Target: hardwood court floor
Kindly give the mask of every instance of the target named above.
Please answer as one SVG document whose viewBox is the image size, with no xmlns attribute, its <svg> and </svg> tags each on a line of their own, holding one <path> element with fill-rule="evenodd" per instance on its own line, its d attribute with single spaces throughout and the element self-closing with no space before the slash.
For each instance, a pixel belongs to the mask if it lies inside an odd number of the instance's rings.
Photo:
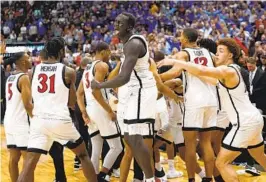
<svg viewBox="0 0 266 182">
<path fill-rule="evenodd" d="M 54 169 L 52 160 L 50 156 L 49 155 L 45 156 L 43 154 L 39 162 L 35 171 L 35 182 L 53 182 L 54 178 Z M 82 171 L 78 171 L 75 174 L 73 170 L 74 156 L 70 150 L 66 149 L 64 152 L 65 169 L 68 181 L 69 182 L 84 182 L 86 181 L 84 177 L 83 176 Z M 8 163 L 9 159 L 8 152 L 6 147 L 6 143 L 4 131 L 3 126 L 1 126 L 1 178 L 0 182 L 10 182 L 9 174 L 8 169 Z M 184 177 L 168 180 L 171 182 L 187 182 L 187 176 L 185 170 L 185 166 L 183 162 L 181 161 L 179 157 L 175 157 L 175 165 L 177 170 L 183 171 L 184 175 Z M 250 175 L 246 174 L 239 176 L 240 181 L 243 182 L 266 182 L 266 174 L 265 172 L 259 177 L 251 177 Z M 111 182 L 119 182 L 119 178 L 115 178 L 111 177 Z M 131 171 L 128 178 L 128 182 L 131 182 L 133 173 Z M 196 182 L 201 181 L 197 175 Z M 22 165 L 22 161 L 20 161 L 20 170 Z M 236 167 L 234 168 L 237 170 L 242 168 Z M 166 169 L 165 169 L 167 172 L 167 165 L 164 165 Z M 163 154 L 164 158 L 166 156 L 164 152 Z"/>
</svg>

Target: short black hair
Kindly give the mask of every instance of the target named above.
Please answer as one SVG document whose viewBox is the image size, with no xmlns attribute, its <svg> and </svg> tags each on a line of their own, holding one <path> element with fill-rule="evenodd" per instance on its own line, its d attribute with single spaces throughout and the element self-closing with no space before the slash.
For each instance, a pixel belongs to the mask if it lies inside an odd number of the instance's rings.
<svg viewBox="0 0 266 182">
<path fill-rule="evenodd" d="M 101 41 L 99 42 L 98 42 L 95 48 L 95 49 L 96 52 L 100 52 L 104 50 L 108 50 L 109 49 L 109 45 L 105 42 Z"/>
<path fill-rule="evenodd" d="M 18 60 L 19 60 L 24 56 L 25 52 L 19 52 L 12 54 L 12 56 L 6 61 L 10 64 L 16 63 L 14 64 L 16 64 Z"/>
<path fill-rule="evenodd" d="M 57 42 L 58 40 L 60 44 L 64 47 L 65 45 L 65 41 L 63 37 L 56 37 L 54 38 Z"/>
<path fill-rule="evenodd" d="M 41 58 L 42 59 L 47 60 L 48 58 L 46 49 L 42 49 L 39 54 L 39 55 Z"/>
<path fill-rule="evenodd" d="M 158 62 L 164 59 L 165 58 L 165 54 L 161 51 L 155 51 L 154 54 L 154 61 L 157 62 Z"/>
<path fill-rule="evenodd" d="M 187 38 L 189 42 L 196 42 L 198 38 L 198 31 L 196 29 L 190 28 L 185 28 L 183 31 L 183 35 Z"/>
<path fill-rule="evenodd" d="M 136 23 L 136 18 L 134 17 L 135 16 L 130 13 L 124 12 L 121 14 L 127 17 L 128 17 L 128 24 L 132 27 L 130 28 L 134 28 Z"/>
<path fill-rule="evenodd" d="M 54 38 L 48 41 L 45 45 L 45 50 L 47 51 L 47 55 L 48 59 L 49 57 L 53 57 L 57 59 L 59 58 L 60 54 L 60 50 L 63 49 L 64 49 L 64 42 L 57 37 L 55 38 Z"/>
<path fill-rule="evenodd" d="M 208 49 L 211 53 L 216 54 L 217 50 L 217 46 L 216 42 L 211 39 L 206 38 L 202 38 L 204 39 L 199 39 L 201 40 L 197 41 L 198 46 Z"/>
</svg>

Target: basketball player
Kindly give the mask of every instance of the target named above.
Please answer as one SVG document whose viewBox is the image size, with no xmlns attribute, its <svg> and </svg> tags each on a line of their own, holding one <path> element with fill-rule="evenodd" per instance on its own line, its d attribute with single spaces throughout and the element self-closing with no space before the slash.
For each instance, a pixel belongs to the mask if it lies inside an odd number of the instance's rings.
<svg viewBox="0 0 266 182">
<path fill-rule="evenodd" d="M 106 176 L 116 160 L 119 155 L 122 151 L 123 147 L 121 142 L 119 129 L 116 122 L 116 115 L 108 103 L 109 99 L 107 89 L 94 89 L 94 90 L 90 88 L 90 82 L 94 79 L 100 82 L 102 82 L 106 79 L 109 72 L 109 67 L 107 63 L 110 57 L 110 53 L 109 45 L 104 42 L 99 42 L 96 47 L 96 51 L 95 60 L 89 70 L 85 70 L 83 76 L 82 81 L 79 86 L 78 93 L 78 102 L 83 116 L 86 122 L 87 114 L 94 123 L 91 125 L 89 125 L 89 131 L 91 139 L 92 145 L 92 162 L 94 166 L 96 173 L 98 173 L 98 181 L 106 181 Z M 110 148 L 103 162 L 103 166 L 99 174 L 99 172 L 99 159 L 102 151 L 103 143 L 103 139 L 107 139 L 106 140 Z M 83 93 L 84 91 L 86 100 L 87 107 L 85 108 L 85 103 L 81 101 Z"/>
<path fill-rule="evenodd" d="M 257 108 L 253 106 L 249 99 L 248 94 L 243 78 L 240 73 L 240 68 L 237 64 L 240 53 L 240 49 L 234 39 L 226 38 L 219 40 L 217 50 L 215 64 L 216 68 L 211 68 L 199 65 L 188 63 L 181 61 L 176 61 L 174 66 L 185 70 L 193 75 L 204 76 L 215 78 L 213 82 L 219 86 L 219 91 L 221 98 L 222 107 L 226 112 L 230 121 L 233 126 L 228 135 L 224 138 L 220 152 L 216 161 L 216 165 L 225 181 L 235 182 L 239 181 L 236 173 L 230 164 L 236 157 L 240 155 L 243 149 L 247 149 L 253 158 L 266 170 L 266 156 L 264 153 L 264 148 L 262 135 L 263 119 Z"/>
<path fill-rule="evenodd" d="M 126 98 L 128 90 L 127 84 L 124 85 L 118 88 L 118 98 L 117 115 L 118 123 L 120 127 L 122 138 L 124 134 L 124 125 L 123 121 L 124 117 L 124 109 L 126 106 L 127 98 Z M 158 74 L 157 69 L 155 62 L 151 59 L 150 60 L 150 71 L 152 71 L 154 78 L 155 78 L 158 91 L 171 98 L 177 102 L 181 100 L 172 90 L 165 85 L 163 83 L 160 78 Z M 125 153 L 121 162 L 120 170 L 121 177 L 120 175 L 120 180 L 121 182 L 125 182 L 127 179 L 132 159 L 132 152 L 127 143 L 125 141 Z M 108 81 L 114 78 L 115 76 L 119 74 L 120 67 L 122 63 L 125 60 L 122 57 L 122 61 L 117 63 L 117 65 L 113 71 L 112 71 L 108 77 Z M 151 151 L 153 150 L 152 144 L 150 141 L 153 136 L 144 136 L 143 139 L 144 139 L 144 143 L 148 146 Z M 136 166 L 136 162 L 134 161 L 134 180 L 143 180 L 143 175 L 141 174 L 135 174 L 137 172 L 135 168 L 139 168 Z"/>
<path fill-rule="evenodd" d="M 98 83 L 94 80 L 91 85 L 93 89 L 96 88 L 100 89 L 103 88 L 116 88 L 126 84 L 128 85 L 127 108 L 125 108 L 124 119 L 125 126 L 124 131 L 124 137 L 126 142 L 132 150 L 133 155 L 144 172 L 147 182 L 154 181 L 154 174 L 152 165 L 151 154 L 143 141 L 143 136 L 148 135 L 153 135 L 153 131 L 152 127 L 155 119 L 155 110 L 157 94 L 157 90 L 155 80 L 151 71 L 149 71 L 149 56 L 148 47 L 145 39 L 141 36 L 133 35 L 132 31 L 135 25 L 135 18 L 132 14 L 126 13 L 122 13 L 115 19 L 115 28 L 118 32 L 118 36 L 123 44 L 123 52 L 125 56 L 125 59 L 122 65 L 121 72 L 112 80 L 102 83 Z"/>
<path fill-rule="evenodd" d="M 222 109 L 221 107 L 220 96 L 218 91 L 218 87 L 216 87 L 217 92 L 218 106 L 217 122 L 215 130 L 212 131 L 212 146 L 216 156 L 218 156 L 221 146 L 223 137 L 225 132 L 225 130 L 229 125 L 230 122 L 225 111 L 221 110 Z M 210 39 L 205 38 L 207 39 L 200 39 L 197 43 L 199 46 L 205 48 L 209 50 L 211 54 L 213 59 L 212 59 L 214 62 L 214 57 L 216 53 L 217 49 L 217 43 Z M 220 174 L 217 168 L 215 167 L 213 172 L 214 176 L 220 176 Z M 203 81 L 209 82 L 206 79 L 205 81 L 206 77 L 198 77 Z"/>
<path fill-rule="evenodd" d="M 217 111 L 217 102 L 215 85 L 214 87 L 208 83 L 204 82 L 190 73 L 184 72 L 183 76 L 184 80 L 184 99 L 185 101 L 184 106 L 183 129 L 183 133 L 185 141 L 185 147 L 186 153 L 185 158 L 189 180 L 191 182 L 195 181 L 196 157 L 196 140 L 199 132 L 200 145 L 203 151 L 203 157 L 206 173 L 206 177 L 201 180 L 207 182 L 212 181 L 212 178 L 215 160 L 214 152 L 211 145 L 211 130 L 216 129 Z M 174 58 L 187 62 L 191 62 L 194 64 L 201 64 L 205 66 L 212 67 L 214 66 L 209 51 L 203 48 L 199 48 L 196 43 L 198 36 L 197 30 L 189 28 L 185 28 L 181 34 L 180 40 L 183 50 L 176 54 Z M 168 80 L 179 76 L 182 71 L 174 65 L 172 69 L 165 73 L 161 74 L 162 80 Z"/>
<path fill-rule="evenodd" d="M 32 92 L 34 103 L 34 107 L 33 112 L 34 116 L 31 123 L 30 134 L 28 146 L 28 151 L 24 167 L 18 179 L 18 182 L 29 182 L 33 181 L 35 168 L 41 154 L 47 154 L 54 140 L 69 147 L 81 160 L 83 172 L 87 180 L 92 182 L 97 181 L 94 169 L 89 157 L 84 143 L 78 132 L 71 121 L 70 112 L 68 108 L 74 108 L 76 100 L 75 82 L 76 76 L 74 70 L 71 68 L 66 67 L 61 63 L 58 62 L 63 54 L 62 45 L 54 38 L 46 43 L 45 47 L 48 57 L 47 61 L 43 62 L 35 67 L 32 78 Z"/>
<path fill-rule="evenodd" d="M 14 54 L 10 59 L 16 66 L 15 71 L 7 78 L 6 85 L 6 111 L 4 121 L 4 125 L 7 143 L 7 147 L 9 150 L 10 155 L 9 164 L 9 169 L 10 177 L 12 182 L 16 182 L 18 178 L 19 172 L 18 163 L 22 154 L 25 160 L 30 128 L 29 123 L 28 116 L 33 117 L 32 112 L 33 108 L 29 77 L 27 73 L 32 65 L 30 61 L 27 53 L 23 52 L 19 52 Z"/>
<path fill-rule="evenodd" d="M 160 158 L 159 147 L 164 143 L 168 146 L 168 145 L 172 145 L 174 142 L 175 147 L 178 149 L 180 156 L 183 161 L 185 161 L 185 146 L 184 139 L 182 131 L 182 124 L 184 107 L 182 102 L 177 103 L 172 99 L 168 99 L 169 123 L 168 123 L 162 127 L 156 135 L 156 139 L 154 148 L 155 154 L 155 165 L 157 166 L 157 170 L 161 172 L 162 168 L 160 162 Z M 169 152 L 171 151 L 167 150 L 169 170 L 168 169 L 167 177 L 168 179 L 180 177 L 184 174 L 183 173 L 175 170 L 174 165 L 174 159 L 175 155 L 174 152 Z M 164 82 L 164 84 L 173 90 L 179 95 L 183 93 L 182 82 L 180 79 L 175 79 Z M 205 177 L 205 172 L 200 167 L 198 163 L 196 163 L 196 172 L 201 178 Z"/>
<path fill-rule="evenodd" d="M 50 156 L 52 157 L 55 170 L 55 181 L 53 182 L 65 182 L 67 181 L 65 172 L 64 163 L 64 156 L 63 154 L 64 148 L 65 147 L 58 142 L 54 141 L 49 151 Z M 46 61 L 47 61 L 48 57 L 47 52 L 44 48 L 42 51 L 41 49 L 40 56 L 39 54 L 41 62 Z M 63 46 L 64 44 L 64 40 L 60 40 L 58 36 L 58 39 L 55 40 L 58 40 Z M 32 72 L 29 73 L 31 73 L 30 77 L 32 80 Z"/>
</svg>

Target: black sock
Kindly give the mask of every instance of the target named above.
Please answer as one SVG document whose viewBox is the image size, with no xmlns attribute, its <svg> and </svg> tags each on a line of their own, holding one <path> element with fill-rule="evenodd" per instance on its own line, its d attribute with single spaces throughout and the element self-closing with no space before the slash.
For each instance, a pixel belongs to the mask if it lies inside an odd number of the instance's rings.
<svg viewBox="0 0 266 182">
<path fill-rule="evenodd" d="M 139 165 L 135 159 L 134 157 L 134 178 L 142 181 L 144 177 L 142 170 Z"/>
<path fill-rule="evenodd" d="M 204 177 L 203 179 L 202 177 L 202 182 L 211 182 L 212 180 L 212 178 L 210 178 Z"/>
<path fill-rule="evenodd" d="M 105 177 L 107 174 L 103 172 L 100 172 L 98 175 L 99 178 L 105 178 Z"/>
<path fill-rule="evenodd" d="M 189 178 L 188 182 L 195 182 L 195 178 Z"/>
<path fill-rule="evenodd" d="M 215 181 L 218 182 L 225 182 L 222 177 L 221 175 L 214 177 Z"/>
</svg>

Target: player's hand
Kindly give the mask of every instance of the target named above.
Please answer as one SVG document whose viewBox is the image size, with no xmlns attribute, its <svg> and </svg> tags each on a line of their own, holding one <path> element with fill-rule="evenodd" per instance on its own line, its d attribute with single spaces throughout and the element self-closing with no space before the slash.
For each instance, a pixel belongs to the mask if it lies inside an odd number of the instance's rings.
<svg viewBox="0 0 266 182">
<path fill-rule="evenodd" d="M 91 121 L 87 113 L 88 112 L 83 112 L 82 115 L 85 125 L 89 124 Z"/>
<path fill-rule="evenodd" d="M 180 96 L 176 96 L 174 99 L 176 103 L 183 102 L 184 102 L 184 98 Z"/>
<path fill-rule="evenodd" d="M 91 89 L 100 89 L 100 85 L 99 82 L 98 82 L 94 80 L 92 80 L 91 83 Z"/>
<path fill-rule="evenodd" d="M 112 111 L 108 113 L 112 121 L 117 121 L 117 118 L 116 113 L 115 113 Z"/>
</svg>

